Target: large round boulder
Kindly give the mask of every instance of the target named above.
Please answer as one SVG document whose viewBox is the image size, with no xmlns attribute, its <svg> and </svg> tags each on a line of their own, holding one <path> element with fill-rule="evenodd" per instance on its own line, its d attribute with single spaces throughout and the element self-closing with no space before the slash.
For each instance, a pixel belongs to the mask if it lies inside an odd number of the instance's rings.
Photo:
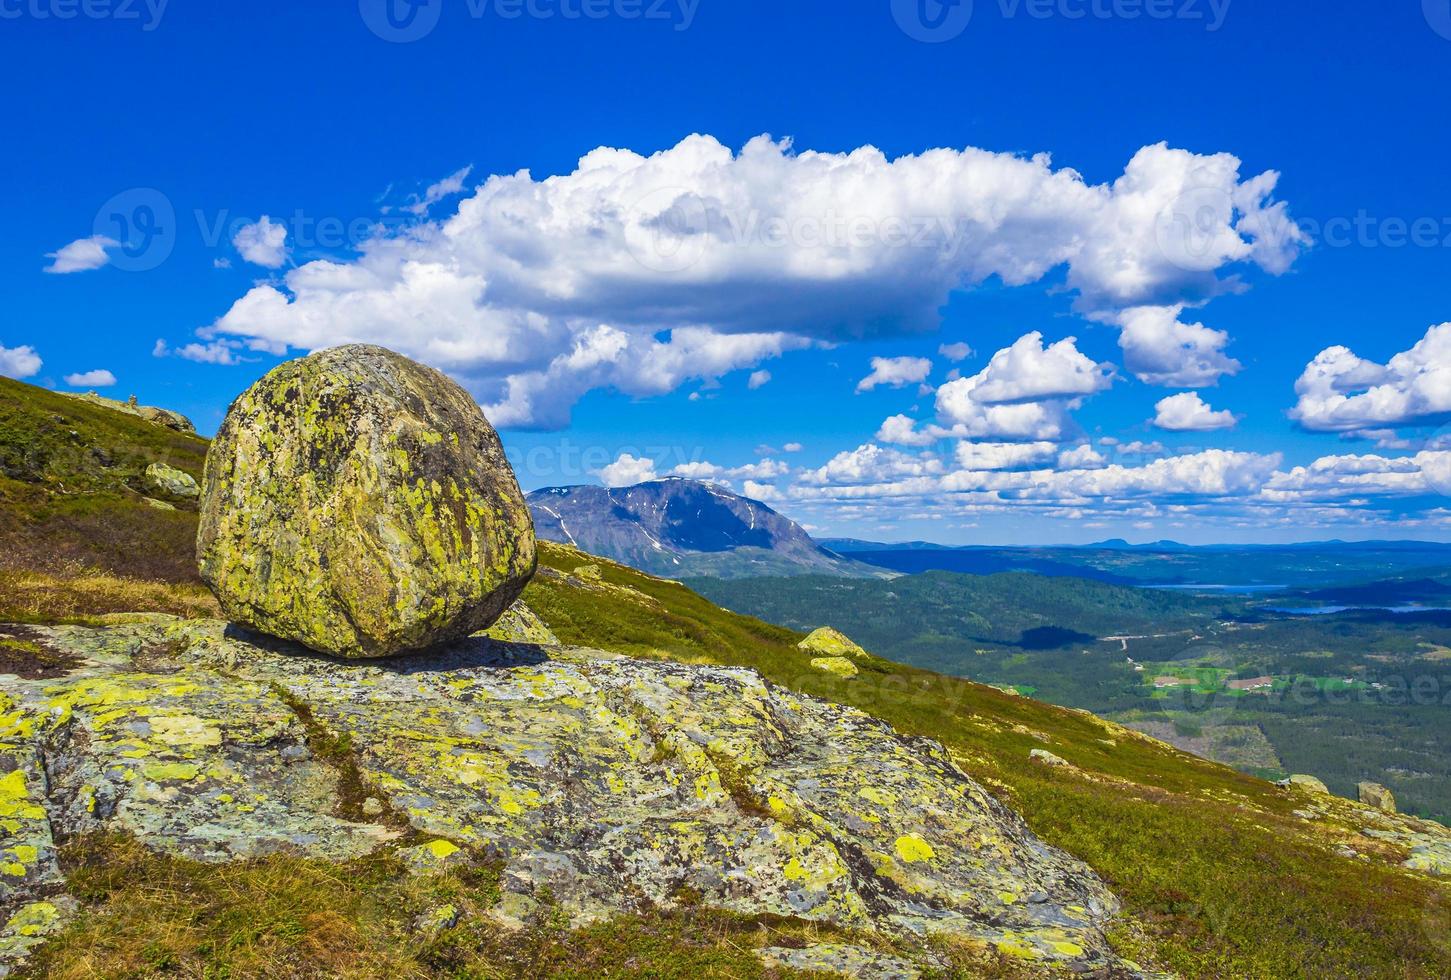
<svg viewBox="0 0 1451 980">
<path fill-rule="evenodd" d="M 198 548 L 199 569 L 230 620 L 344 658 L 374 658 L 408 652 L 467 636 L 492 625 L 518 597 L 537 568 L 533 521 L 497 435 L 471 396 L 442 374 L 382 348 L 351 344 L 283 364 L 255 384 L 232 405 L 209 450 L 204 475 Z"/>
</svg>

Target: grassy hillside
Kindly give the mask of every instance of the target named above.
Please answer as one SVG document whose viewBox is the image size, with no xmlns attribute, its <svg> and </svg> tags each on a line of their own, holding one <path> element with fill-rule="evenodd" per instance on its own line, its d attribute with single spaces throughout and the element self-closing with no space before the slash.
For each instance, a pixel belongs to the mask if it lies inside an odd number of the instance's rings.
<svg viewBox="0 0 1451 980">
<path fill-rule="evenodd" d="M 1362 836 L 1333 806 L 1183 753 L 1097 718 L 962 680 L 874 658 L 849 682 L 814 669 L 796 647 L 802 633 L 725 611 L 691 590 L 560 546 L 543 545 L 541 570 L 525 597 L 563 640 L 636 656 L 753 667 L 774 682 L 871 711 L 902 729 L 944 741 L 960 765 L 1023 815 L 1038 834 L 1091 864 L 1125 901 L 1127 915 L 1115 938 L 1123 954 L 1145 965 L 1196 977 L 1444 977 L 1451 974 L 1451 887 L 1399 869 L 1404 848 Z M 487 871 L 417 881 L 383 858 L 343 867 L 279 857 L 221 867 L 158 858 L 122 840 L 68 842 L 65 853 L 72 893 L 88 909 L 31 968 L 35 976 L 272 975 L 752 977 L 765 975 L 750 947 L 799 944 L 822 930 L 809 924 L 742 919 L 706 911 L 642 914 L 574 934 L 546 926 L 515 935 L 484 928 L 468 913 L 488 904 L 498 885 Z M 152 540 L 144 520 L 130 527 L 114 517 L 132 512 L 129 479 L 152 453 L 195 473 L 204 444 L 77 409 L 69 400 L 25 388 L 20 406 L 6 385 L 6 458 L 27 458 L 21 494 L 0 499 L 0 515 L 12 536 L 0 591 L 0 620 L 84 621 L 134 604 L 189 615 L 211 615 L 204 593 L 188 582 L 190 534 L 170 533 L 192 518 L 179 510 Z M 123 531 L 137 547 L 134 563 L 67 533 L 55 510 L 86 502 L 96 538 Z M 103 439 L 119 440 L 112 466 L 96 466 L 58 449 L 60 436 L 110 452 Z M 419 927 L 414 916 L 445 903 L 457 907 L 468 924 L 438 932 Z M 957 958 L 960 976 L 1016 976 L 1012 965 Z M 73 568 L 46 561 L 50 533 L 76 549 Z M 1029 761 L 1031 749 L 1045 748 L 1072 764 L 1051 769 Z M 1158 613 L 1170 617 L 1195 611 L 1170 595 Z M 1312 805 L 1328 813 L 1312 822 L 1295 814 Z M 23 445 L 27 426 L 43 439 L 35 451 Z M 318 741 L 313 750 L 325 755 L 340 748 Z M 1347 845 L 1371 860 L 1341 856 Z M 34 418 L 36 408 L 68 424 Z"/>
<path fill-rule="evenodd" d="M 150 463 L 163 462 L 200 480 L 207 441 L 121 411 L 0 377 L 0 619 L 28 621 L 58 615 L 132 610 L 198 612 L 213 607 L 197 576 L 193 556 L 197 516 L 183 506 L 159 506 L 143 495 L 143 474 Z"/>
</svg>

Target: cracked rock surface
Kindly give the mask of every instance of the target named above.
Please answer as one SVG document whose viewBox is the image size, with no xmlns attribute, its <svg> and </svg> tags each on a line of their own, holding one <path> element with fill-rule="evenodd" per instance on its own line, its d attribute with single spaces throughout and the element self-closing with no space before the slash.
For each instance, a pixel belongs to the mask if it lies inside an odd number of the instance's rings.
<svg viewBox="0 0 1451 980">
<path fill-rule="evenodd" d="M 896 936 L 941 934 L 991 944 L 1024 960 L 1090 974 L 1123 975 L 1101 932 L 1118 903 L 1088 867 L 1036 839 L 1019 818 L 958 769 L 937 742 L 904 736 L 864 713 L 768 685 L 754 671 L 645 661 L 559 645 L 525 610 L 502 620 L 492 637 L 475 637 L 438 652 L 385 661 L 346 662 L 307 653 L 221 623 L 138 616 L 101 628 L 51 627 L 33 632 L 74 664 L 58 676 L 26 679 L 0 675 L 0 914 L 0 956 L 18 957 L 65 916 L 64 883 L 55 858 L 56 841 L 97 829 L 131 833 L 157 851 L 218 863 L 285 849 L 334 860 L 397 847 L 414 867 L 490 858 L 503 862 L 503 898 L 493 915 L 505 925 L 528 920 L 545 890 L 574 926 L 643 907 L 690 901 L 750 914 L 779 914 Z M 351 801 L 336 762 L 309 751 L 309 731 L 349 736 L 351 773 L 368 798 Z M 848 963 L 869 955 L 833 948 L 828 959 Z"/>
</svg>

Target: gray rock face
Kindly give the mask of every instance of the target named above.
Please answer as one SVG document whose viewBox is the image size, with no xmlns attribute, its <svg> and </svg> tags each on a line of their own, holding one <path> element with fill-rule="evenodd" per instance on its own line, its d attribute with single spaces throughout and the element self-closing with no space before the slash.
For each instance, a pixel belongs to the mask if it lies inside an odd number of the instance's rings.
<svg viewBox="0 0 1451 980">
<path fill-rule="evenodd" d="M 168 502 L 187 502 L 196 501 L 200 495 L 200 489 L 196 481 L 189 474 L 168 465 L 160 463 L 151 463 L 144 472 L 144 480 L 149 495 Z"/>
<path fill-rule="evenodd" d="M 675 578 L 701 574 L 724 578 L 773 574 L 817 574 L 858 577 L 882 577 L 883 571 L 821 549 L 802 527 L 760 502 L 740 496 L 721 486 L 673 477 L 626 488 L 580 486 L 539 489 L 528 496 L 539 536 L 655 574 Z"/>
<path fill-rule="evenodd" d="M 198 545 L 199 568 L 228 616 L 240 624 L 344 658 L 381 658 L 464 637 L 491 625 L 522 592 L 537 566 L 531 517 L 497 436 L 472 398 L 444 375 L 381 348 L 356 345 L 337 348 L 279 366 L 234 402 L 207 455 Z"/>
<path fill-rule="evenodd" d="M 863 713 L 770 686 L 753 671 L 640 661 L 588 650 L 474 639 L 427 655 L 381 663 L 347 663 L 249 642 L 223 624 L 137 616 L 134 623 L 103 628 L 57 627 L 40 631 L 48 646 L 74 656 L 82 665 L 63 677 L 0 680 L 6 704 L 0 736 L 0 797 L 17 826 L 0 843 L 22 868 L 3 877 L 0 908 L 6 916 L 54 899 L 61 882 L 52 836 L 102 829 L 132 833 L 155 850 L 218 863 L 282 849 L 336 859 L 391 847 L 419 871 L 494 855 L 504 861 L 502 900 L 492 914 L 507 925 L 533 920 L 547 895 L 575 926 L 628 910 L 638 900 L 668 909 L 686 900 L 749 914 L 779 914 L 894 936 L 941 934 L 992 944 L 1026 963 L 1085 971 L 1118 969 L 1102 932 L 1118 903 L 1087 866 L 1039 841 L 1017 817 L 961 772 L 938 743 L 903 736 Z M 339 809 L 338 774 L 309 752 L 299 705 L 328 733 L 347 732 L 370 805 Z M 781 957 L 794 963 L 875 963 L 871 952 L 837 947 Z M 894 975 L 911 976 L 915 965 L 894 961 Z M 400 839 L 400 821 L 416 834 Z"/>
</svg>

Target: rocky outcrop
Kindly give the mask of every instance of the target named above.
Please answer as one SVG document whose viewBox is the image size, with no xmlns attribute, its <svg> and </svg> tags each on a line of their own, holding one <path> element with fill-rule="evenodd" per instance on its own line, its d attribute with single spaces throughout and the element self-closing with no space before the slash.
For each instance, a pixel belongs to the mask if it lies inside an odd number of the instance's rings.
<svg viewBox="0 0 1451 980">
<path fill-rule="evenodd" d="M 227 616 L 243 625 L 344 658 L 372 658 L 412 651 L 463 637 L 490 626 L 519 595 L 536 568 L 535 540 L 527 506 L 495 433 L 472 398 L 443 375 L 381 348 L 355 345 L 326 351 L 279 366 L 234 402 L 208 453 L 197 548 L 202 578 L 211 586 Z"/>
<path fill-rule="evenodd" d="M 152 463 L 145 469 L 143 479 L 148 495 L 166 502 L 194 502 L 200 497 L 200 489 L 194 478 L 182 471 L 162 463 Z"/>
<path fill-rule="evenodd" d="M 865 650 L 841 632 L 831 627 L 822 627 L 815 630 L 797 645 L 800 650 L 819 657 L 840 657 L 863 658 L 868 656 Z"/>
<path fill-rule="evenodd" d="M 521 609 L 499 641 L 480 637 L 419 656 L 361 663 L 325 658 L 221 624 L 136 616 L 103 628 L 55 627 L 32 630 L 39 642 L 71 659 L 49 678 L 0 678 L 0 848 L 5 856 L 0 905 L 16 928 L 65 915 L 56 840 L 98 829 L 130 833 L 157 851 L 218 863 L 286 849 L 335 860 L 391 847 L 422 872 L 451 863 L 503 862 L 502 896 L 491 914 L 500 924 L 524 924 L 547 912 L 577 925 L 636 908 L 699 903 L 749 914 L 785 915 L 893 937 L 943 935 L 999 948 L 1025 963 L 1121 977 L 1102 932 L 1118 903 L 1087 866 L 1039 841 L 1018 818 L 958 769 L 940 744 L 903 735 L 863 713 L 766 684 L 755 671 L 636 660 L 589 650 L 518 642 L 543 626 Z M 905 976 L 932 964 L 930 945 L 919 941 L 921 962 L 894 961 L 844 940 L 836 945 L 770 951 L 776 962 L 804 966 L 861 963 Z M 335 758 L 313 755 L 315 738 L 347 734 L 349 781 Z"/>
<path fill-rule="evenodd" d="M 134 395 L 125 402 L 101 396 L 95 392 L 79 393 L 62 393 L 63 395 L 116 411 L 121 411 L 157 425 L 186 434 L 195 434 L 195 428 L 190 419 L 180 413 L 155 407 L 140 405 Z"/>
<path fill-rule="evenodd" d="M 1372 782 L 1359 782 L 1358 787 L 1358 797 L 1360 802 L 1389 813 L 1397 812 L 1396 800 L 1392 792 L 1383 785 Z"/>
<path fill-rule="evenodd" d="M 1285 785 L 1301 789 L 1314 794 L 1329 795 L 1329 789 L 1321 779 L 1312 775 L 1302 774 L 1293 774 L 1285 781 Z"/>
</svg>

